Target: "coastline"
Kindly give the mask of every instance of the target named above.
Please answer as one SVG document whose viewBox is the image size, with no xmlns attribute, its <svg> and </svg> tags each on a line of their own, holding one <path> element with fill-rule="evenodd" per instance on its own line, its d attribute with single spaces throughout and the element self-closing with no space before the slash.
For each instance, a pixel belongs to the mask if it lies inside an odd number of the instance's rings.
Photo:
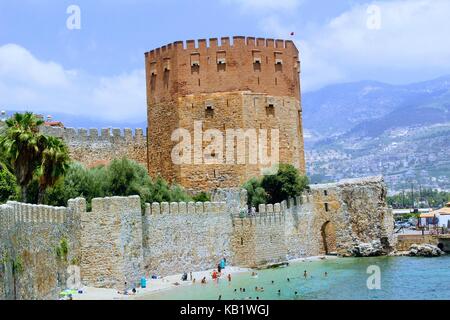
<svg viewBox="0 0 450 320">
<path fill-rule="evenodd" d="M 159 292 L 187 286 L 194 285 L 193 281 L 181 281 L 182 274 L 176 274 L 157 279 L 147 279 L 147 288 L 136 288 L 137 292 L 133 295 L 126 295 L 117 293 L 117 289 L 86 287 L 79 288 L 84 292 L 81 294 L 73 294 L 73 300 L 139 300 L 143 298 Z M 325 256 L 314 256 L 294 259 L 286 261 L 290 264 L 295 263 L 308 262 L 333 259 L 339 259 L 335 256 Z M 222 273 L 222 279 L 226 279 L 228 274 L 232 275 L 246 272 L 250 272 L 255 269 L 232 266 L 227 266 Z M 206 277 L 208 281 L 212 281 L 211 276 L 214 269 L 194 272 L 191 273 L 196 280 L 195 284 L 200 284 L 201 278 Z"/>
</svg>

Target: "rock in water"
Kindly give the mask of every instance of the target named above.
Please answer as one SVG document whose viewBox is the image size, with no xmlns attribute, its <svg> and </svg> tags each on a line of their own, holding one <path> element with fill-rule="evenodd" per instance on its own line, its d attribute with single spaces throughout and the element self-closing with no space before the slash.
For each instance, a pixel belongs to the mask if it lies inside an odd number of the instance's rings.
<svg viewBox="0 0 450 320">
<path fill-rule="evenodd" d="M 444 252 L 436 246 L 429 244 L 412 244 L 409 251 L 409 256 L 414 256 L 433 257 L 440 256 L 444 254 Z"/>
<path fill-rule="evenodd" d="M 376 239 L 369 243 L 362 243 L 362 242 L 354 246 L 352 250 L 352 254 L 353 256 L 362 257 L 379 256 L 384 254 L 383 248 L 380 240 Z"/>
</svg>

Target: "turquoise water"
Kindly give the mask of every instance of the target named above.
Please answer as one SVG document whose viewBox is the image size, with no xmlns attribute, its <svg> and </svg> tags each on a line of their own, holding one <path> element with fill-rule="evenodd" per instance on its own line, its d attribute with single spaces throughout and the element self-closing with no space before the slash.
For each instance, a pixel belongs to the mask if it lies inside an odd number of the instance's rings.
<svg viewBox="0 0 450 320">
<path fill-rule="evenodd" d="M 250 273 L 234 274 L 230 284 L 226 279 L 222 279 L 217 283 L 209 280 L 207 284 L 198 284 L 172 289 L 158 293 L 150 294 L 144 299 L 184 300 L 217 300 L 220 294 L 224 300 L 255 300 L 258 296 L 260 300 L 275 299 L 287 300 L 292 299 L 336 299 L 340 300 L 369 299 L 418 299 L 422 300 L 443 299 L 450 299 L 450 255 L 437 258 L 402 257 L 346 258 L 291 263 L 289 267 L 257 271 L 259 278 L 252 278 Z M 368 276 L 367 269 L 370 265 L 376 265 L 380 267 L 381 275 L 381 290 L 368 290 L 367 285 Z M 255 292 L 255 286 L 264 287 L 264 292 Z M 308 273 L 308 279 L 304 278 L 303 274 L 306 269 Z M 238 288 L 245 288 L 246 292 L 242 294 Z M 327 272 L 329 276 L 325 277 L 324 272 Z M 280 289 L 282 294 L 277 294 Z M 286 278 L 290 278 L 289 283 Z M 233 289 L 237 289 L 236 294 Z"/>
</svg>

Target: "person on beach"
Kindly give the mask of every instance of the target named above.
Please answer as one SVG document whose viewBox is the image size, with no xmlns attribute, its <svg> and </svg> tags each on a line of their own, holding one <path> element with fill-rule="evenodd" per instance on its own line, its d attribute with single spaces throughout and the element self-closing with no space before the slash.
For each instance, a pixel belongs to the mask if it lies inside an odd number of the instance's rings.
<svg viewBox="0 0 450 320">
<path fill-rule="evenodd" d="M 206 278 L 205 276 L 201 281 L 202 284 L 206 284 L 207 283 Z"/>
<path fill-rule="evenodd" d="M 193 279 L 193 276 L 191 271 L 190 273 L 190 281 L 194 280 Z"/>
<path fill-rule="evenodd" d="M 127 286 L 127 282 L 124 283 L 124 288 L 126 288 L 122 291 L 117 291 L 118 294 L 128 295 Z"/>
<path fill-rule="evenodd" d="M 183 281 L 187 281 L 188 276 L 186 272 L 184 272 L 181 279 Z"/>
<path fill-rule="evenodd" d="M 220 263 L 217 265 L 218 273 L 220 274 L 222 270 L 222 267 Z"/>
<path fill-rule="evenodd" d="M 233 281 L 232 280 L 231 274 L 227 274 L 229 275 L 227 277 L 229 282 Z"/>
<path fill-rule="evenodd" d="M 196 279 L 194 278 L 192 281 L 193 285 L 194 284 L 196 283 Z"/>
<path fill-rule="evenodd" d="M 217 274 L 216 270 L 214 270 L 212 274 L 212 279 L 215 280 L 216 280 L 218 275 Z"/>
</svg>

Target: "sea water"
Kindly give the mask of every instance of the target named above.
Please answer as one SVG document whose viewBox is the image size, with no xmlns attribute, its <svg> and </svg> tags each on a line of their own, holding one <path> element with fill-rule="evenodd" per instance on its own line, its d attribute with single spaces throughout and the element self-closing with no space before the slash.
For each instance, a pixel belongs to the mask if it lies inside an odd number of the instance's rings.
<svg viewBox="0 0 450 320">
<path fill-rule="evenodd" d="M 224 278 L 216 282 L 210 279 L 207 284 L 200 284 L 197 278 L 197 284 L 178 287 L 164 291 L 149 294 L 142 298 L 149 300 L 155 299 L 174 300 L 217 300 L 220 295 L 223 300 L 250 300 L 285 299 L 336 299 L 340 300 L 373 299 L 415 299 L 419 300 L 444 299 L 450 299 L 450 255 L 436 258 L 408 257 L 342 258 L 313 261 L 295 262 L 286 267 L 273 269 L 257 270 L 258 277 L 251 277 L 251 271 L 232 275 L 232 282 Z M 379 270 L 379 289 L 373 289 L 373 277 L 377 275 L 372 270 Z M 264 292 L 255 291 L 255 287 L 264 287 Z M 245 288 L 245 292 L 241 292 L 239 288 Z M 307 273 L 306 279 L 304 275 L 305 269 Z"/>
</svg>

